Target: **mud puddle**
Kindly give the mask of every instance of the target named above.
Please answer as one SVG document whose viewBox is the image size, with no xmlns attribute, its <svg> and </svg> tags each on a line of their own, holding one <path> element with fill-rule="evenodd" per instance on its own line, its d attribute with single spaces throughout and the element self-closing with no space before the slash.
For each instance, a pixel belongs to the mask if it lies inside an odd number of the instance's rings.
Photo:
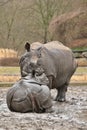
<svg viewBox="0 0 87 130">
<path fill-rule="evenodd" d="M 0 88 L 0 130 L 87 130 L 87 86 L 69 86 L 66 98 L 68 100 L 64 103 L 61 103 L 53 101 L 55 112 L 53 113 L 45 113 L 41 114 L 33 113 L 24 113 L 26 114 L 11 112 L 9 111 L 6 104 L 6 95 L 8 88 Z M 56 90 L 52 90 L 51 92 L 53 100 L 55 98 L 56 94 Z"/>
</svg>

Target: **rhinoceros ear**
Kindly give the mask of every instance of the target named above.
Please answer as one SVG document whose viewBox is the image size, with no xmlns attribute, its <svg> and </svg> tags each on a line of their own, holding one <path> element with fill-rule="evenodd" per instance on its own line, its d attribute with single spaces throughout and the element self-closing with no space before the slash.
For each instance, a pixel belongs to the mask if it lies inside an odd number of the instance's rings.
<svg viewBox="0 0 87 130">
<path fill-rule="evenodd" d="M 27 42 L 26 41 L 25 48 L 29 53 L 30 49 L 30 44 Z"/>
</svg>

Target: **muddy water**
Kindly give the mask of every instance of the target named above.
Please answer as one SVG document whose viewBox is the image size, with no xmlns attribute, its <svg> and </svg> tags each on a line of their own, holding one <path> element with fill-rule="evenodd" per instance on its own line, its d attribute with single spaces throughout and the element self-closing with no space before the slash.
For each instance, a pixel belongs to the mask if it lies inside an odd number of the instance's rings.
<svg viewBox="0 0 87 130">
<path fill-rule="evenodd" d="M 68 100 L 64 103 L 61 103 L 53 101 L 55 112 L 53 113 L 45 113 L 41 114 L 33 113 L 28 113 L 24 114 L 12 112 L 9 111 L 6 104 L 6 95 L 8 88 L 0 88 L 0 130 L 87 130 L 87 86 L 69 86 L 66 98 Z M 55 98 L 56 94 L 56 90 L 52 90 L 51 92 L 53 100 Z"/>
</svg>

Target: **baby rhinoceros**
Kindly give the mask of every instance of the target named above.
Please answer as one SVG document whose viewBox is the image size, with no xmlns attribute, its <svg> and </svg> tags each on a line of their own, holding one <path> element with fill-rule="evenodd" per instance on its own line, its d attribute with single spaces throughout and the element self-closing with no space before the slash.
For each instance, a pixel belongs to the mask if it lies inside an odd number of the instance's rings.
<svg viewBox="0 0 87 130">
<path fill-rule="evenodd" d="M 24 113 L 29 112 L 34 112 L 38 113 L 47 112 L 52 112 L 52 104 L 50 92 L 48 87 L 46 86 L 48 85 L 41 84 L 33 78 L 30 78 L 30 76 L 26 76 L 25 78 L 22 78 L 17 82 L 8 90 L 6 100 L 7 98 L 7 105 L 8 107 L 11 111 Z"/>
<path fill-rule="evenodd" d="M 42 75 L 40 74 L 45 73 L 46 77 L 49 81 L 49 83 L 48 85 L 50 89 L 52 89 L 56 88 L 58 92 L 55 100 L 57 101 L 61 101 L 62 102 L 66 100 L 66 95 L 67 87 L 69 83 L 71 78 L 77 67 L 77 63 L 70 48 L 69 48 L 65 46 L 61 43 L 58 41 L 53 41 L 45 44 L 37 43 L 32 43 L 31 45 L 27 42 L 25 45 L 26 53 L 23 54 L 20 59 L 20 64 L 21 76 L 23 77 L 29 74 L 30 72 L 31 74 L 33 70 L 35 70 L 36 75 Z M 45 80 L 44 81 L 45 83 Z"/>
</svg>

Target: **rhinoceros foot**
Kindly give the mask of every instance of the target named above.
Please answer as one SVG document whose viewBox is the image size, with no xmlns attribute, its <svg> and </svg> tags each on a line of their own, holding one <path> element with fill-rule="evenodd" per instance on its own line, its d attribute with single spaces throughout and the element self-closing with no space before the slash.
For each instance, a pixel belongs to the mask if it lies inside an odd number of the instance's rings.
<svg viewBox="0 0 87 130">
<path fill-rule="evenodd" d="M 44 112 L 48 113 L 52 113 L 55 112 L 54 108 L 52 107 L 45 110 L 47 111 Z"/>
<path fill-rule="evenodd" d="M 63 102 L 66 101 L 66 97 L 67 85 L 64 85 L 60 87 L 57 89 L 57 95 L 55 101 Z"/>
<path fill-rule="evenodd" d="M 63 102 L 67 100 L 66 99 L 65 92 L 61 91 L 59 91 L 55 99 L 55 101 Z"/>
<path fill-rule="evenodd" d="M 66 101 L 65 97 L 59 97 L 61 96 L 57 97 L 56 96 L 55 101 L 64 102 Z"/>
</svg>

